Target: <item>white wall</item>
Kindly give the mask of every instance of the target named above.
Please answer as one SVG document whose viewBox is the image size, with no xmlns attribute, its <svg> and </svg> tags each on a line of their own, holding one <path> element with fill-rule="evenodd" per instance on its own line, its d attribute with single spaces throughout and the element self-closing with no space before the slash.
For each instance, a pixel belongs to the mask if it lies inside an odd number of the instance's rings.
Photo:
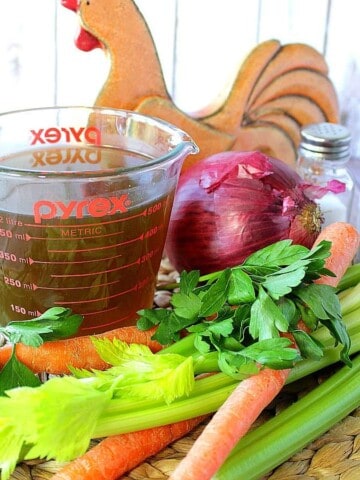
<svg viewBox="0 0 360 480">
<path fill-rule="evenodd" d="M 330 77 L 334 83 L 339 96 L 343 123 L 349 126 L 353 135 L 354 154 L 360 158 L 360 2 L 356 0 L 221 0 L 136 0 L 148 22 L 157 46 L 168 86 L 176 103 L 185 111 L 195 111 L 224 96 L 244 57 L 257 42 L 276 37 L 283 43 L 302 42 L 310 44 L 324 54 L 330 68 Z M 92 104 L 107 75 L 108 64 L 101 50 L 85 53 L 76 49 L 73 41 L 78 28 L 78 20 L 75 14 L 61 6 L 60 0 L 20 0 L 12 1 L 0 0 L 0 111 L 36 106 L 60 104 Z"/>
</svg>

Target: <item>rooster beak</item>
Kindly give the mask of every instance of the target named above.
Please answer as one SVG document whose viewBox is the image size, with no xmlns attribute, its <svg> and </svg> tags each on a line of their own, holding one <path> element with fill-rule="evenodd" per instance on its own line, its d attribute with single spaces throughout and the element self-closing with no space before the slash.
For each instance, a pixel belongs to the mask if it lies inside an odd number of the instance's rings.
<svg viewBox="0 0 360 480">
<path fill-rule="evenodd" d="M 77 12 L 79 6 L 80 0 L 61 0 L 61 4 L 66 8 L 75 12 Z"/>
</svg>

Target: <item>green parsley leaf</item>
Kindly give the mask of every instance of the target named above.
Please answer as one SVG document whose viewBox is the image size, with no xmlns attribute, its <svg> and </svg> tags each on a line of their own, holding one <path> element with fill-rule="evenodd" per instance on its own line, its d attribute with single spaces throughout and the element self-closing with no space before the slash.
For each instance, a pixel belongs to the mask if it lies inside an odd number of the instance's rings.
<svg viewBox="0 0 360 480">
<path fill-rule="evenodd" d="M 195 320 L 197 318 L 202 307 L 202 301 L 197 295 L 192 292 L 190 292 L 187 294 L 181 292 L 179 293 L 174 293 L 171 300 L 171 304 L 173 305 L 175 314 L 180 317 L 191 320 Z"/>
<path fill-rule="evenodd" d="M 308 334 L 306 332 L 299 330 L 294 330 L 292 333 L 296 342 L 297 346 L 299 349 L 303 357 L 315 360 L 320 360 L 323 356 L 323 349 L 321 344 L 320 344 Z"/>
<path fill-rule="evenodd" d="M 189 272 L 183 271 L 180 275 L 180 281 L 179 285 L 180 287 L 180 291 L 186 295 L 188 295 L 195 289 L 199 282 L 200 275 L 200 271 L 194 270 Z"/>
<path fill-rule="evenodd" d="M 335 288 L 327 285 L 314 283 L 299 289 L 294 292 L 296 296 L 302 300 L 313 312 L 318 319 L 328 319 L 332 317 L 341 320 L 341 307 Z"/>
<path fill-rule="evenodd" d="M 221 371 L 233 378 L 240 380 L 244 379 L 251 375 L 257 374 L 259 372 L 260 368 L 257 363 L 245 357 L 246 356 L 237 355 L 233 352 L 227 351 L 223 351 L 225 352 L 220 352 L 219 357 L 218 364 Z"/>
<path fill-rule="evenodd" d="M 180 334 L 184 329 L 188 327 L 194 323 L 194 319 L 190 317 L 190 319 L 178 316 L 175 312 L 167 309 L 163 310 L 159 309 L 154 312 L 164 312 L 158 315 L 161 320 L 155 333 L 152 338 L 158 342 L 163 345 L 168 345 L 171 343 L 180 339 Z"/>
<path fill-rule="evenodd" d="M 168 318 L 174 314 L 168 309 L 143 309 L 136 312 L 140 317 L 137 323 L 137 327 L 141 330 L 145 330 L 149 329 L 154 326 L 161 324 L 163 322 L 167 322 Z"/>
<path fill-rule="evenodd" d="M 305 267 L 307 262 L 303 260 L 299 260 L 291 265 L 283 268 L 267 276 L 265 280 L 261 285 L 266 289 L 273 299 L 278 300 L 279 298 L 291 293 L 293 288 L 298 286 L 301 282 L 305 276 Z"/>
<path fill-rule="evenodd" d="M 220 276 L 215 283 L 213 283 L 209 289 L 205 293 L 201 298 L 202 302 L 202 306 L 200 312 L 200 316 L 207 317 L 215 314 L 219 311 L 226 301 L 228 294 L 230 282 L 231 269 L 227 269 L 222 272 Z"/>
<path fill-rule="evenodd" d="M 249 331 L 253 339 L 265 340 L 263 339 L 278 337 L 280 332 L 286 332 L 289 325 L 281 310 L 264 290 L 264 289 L 260 287 L 258 297 L 252 305 L 251 308 L 250 324 Z"/>
<path fill-rule="evenodd" d="M 244 272 L 241 268 L 233 268 L 231 271 L 230 284 L 229 286 L 228 301 L 230 305 L 237 305 L 241 303 L 249 303 L 254 301 L 256 297 L 255 292 L 254 286 L 250 276 Z"/>
<path fill-rule="evenodd" d="M 267 366 L 270 368 L 279 369 L 290 368 L 294 366 L 294 362 L 299 361 L 301 357 L 295 348 L 292 347 L 292 343 L 289 339 L 282 337 L 277 338 L 273 338 L 262 340 L 251 345 L 238 352 L 237 354 L 244 356 L 257 362 L 262 365 Z"/>
<path fill-rule="evenodd" d="M 37 318 L 23 321 L 14 321 L 10 322 L 4 327 L 0 327 L 0 332 L 3 333 L 10 343 L 22 343 L 27 345 L 36 347 L 40 345 L 45 341 L 69 337 L 76 333 L 83 320 L 82 316 L 77 314 L 73 314 L 71 310 L 67 308 L 58 307 L 54 307 L 49 309 Z"/>
<path fill-rule="evenodd" d="M 278 306 L 289 325 L 290 326 L 296 327 L 298 321 L 299 321 L 300 317 L 299 310 L 298 312 L 297 306 L 293 300 L 287 297 L 283 297 L 277 302 L 277 306 Z"/>
<path fill-rule="evenodd" d="M 37 376 L 27 367 L 17 359 L 14 348 L 13 350 L 12 355 L 1 371 L 0 374 L 0 395 L 4 395 L 7 390 L 14 388 L 23 386 L 36 387 L 40 386 L 41 382 Z"/>
<path fill-rule="evenodd" d="M 334 273 L 324 267 L 325 263 L 325 259 L 330 256 L 331 242 L 324 240 L 310 250 L 308 256 L 311 261 L 307 268 L 306 277 L 306 281 L 312 281 L 324 275 L 335 277 Z"/>
<path fill-rule="evenodd" d="M 286 239 L 267 246 L 253 253 L 243 263 L 244 266 L 254 266 L 267 267 L 265 268 L 284 266 L 290 265 L 304 257 L 309 251 L 307 248 L 299 245 L 292 245 L 292 240 Z"/>
<path fill-rule="evenodd" d="M 211 344 L 217 350 L 221 350 L 221 346 L 224 339 L 230 336 L 233 331 L 233 322 L 231 318 L 227 318 L 219 321 L 204 322 L 189 327 L 188 330 L 191 333 L 196 333 L 194 344 L 197 349 L 202 353 L 207 353 L 210 349 Z"/>
<path fill-rule="evenodd" d="M 346 364 L 350 366 L 351 362 L 348 355 L 349 353 L 351 342 L 349 335 L 341 319 L 341 308 L 339 299 L 336 293 L 336 289 L 328 285 L 316 284 L 314 283 L 295 291 L 295 295 L 305 303 L 306 307 L 310 309 L 323 325 L 327 327 L 331 334 L 334 338 L 336 343 L 340 342 L 343 346 L 341 353 L 341 358 Z"/>
</svg>

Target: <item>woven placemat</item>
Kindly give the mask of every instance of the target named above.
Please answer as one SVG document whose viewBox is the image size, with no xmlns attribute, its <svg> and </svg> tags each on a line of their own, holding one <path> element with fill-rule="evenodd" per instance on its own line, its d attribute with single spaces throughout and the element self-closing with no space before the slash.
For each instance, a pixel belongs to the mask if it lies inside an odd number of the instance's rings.
<svg viewBox="0 0 360 480">
<path fill-rule="evenodd" d="M 319 438 L 307 446 L 287 461 L 259 480 L 360 480 L 360 407 Z M 120 478 L 124 480 L 166 480 L 177 465 L 186 454 L 204 427 L 202 423 L 188 435 L 173 443 L 158 454 L 150 458 L 145 462 Z M 254 425 L 255 428 L 269 419 L 320 383 L 333 371 L 329 368 L 318 375 L 314 375 L 286 387 L 263 413 Z M 63 464 L 53 461 L 34 461 L 19 464 L 10 480 L 48 480 L 58 471 Z M 177 280 L 178 275 L 165 258 L 162 262 L 158 277 L 158 288 L 155 294 L 154 301 L 154 307 L 165 307 L 169 305 L 171 296 L 170 292 L 161 288 L 165 284 L 172 283 Z"/>
<path fill-rule="evenodd" d="M 260 480 L 355 480 L 360 479 L 360 407 L 341 422 L 336 424 L 333 428 L 281 465 Z M 175 442 L 158 454 L 152 457 L 121 478 L 125 480 L 166 480 L 177 464 L 186 454 L 204 427 L 204 425 L 200 425 L 187 436 Z M 54 461 L 40 462 L 33 462 L 19 465 L 11 477 L 12 480 L 46 480 L 51 479 L 52 475 L 58 471 L 62 464 Z M 267 412 L 258 419 L 257 426 L 268 419 L 270 414 Z"/>
</svg>

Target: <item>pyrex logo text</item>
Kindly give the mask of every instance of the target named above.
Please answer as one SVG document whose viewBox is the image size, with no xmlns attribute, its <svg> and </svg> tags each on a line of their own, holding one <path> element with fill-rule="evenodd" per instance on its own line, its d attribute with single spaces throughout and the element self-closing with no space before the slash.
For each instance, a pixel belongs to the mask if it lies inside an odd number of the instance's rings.
<svg viewBox="0 0 360 480">
<path fill-rule="evenodd" d="M 97 145 L 101 145 L 101 131 L 95 127 L 82 127 L 78 128 L 70 127 L 69 128 L 65 127 L 57 128 L 59 127 L 52 127 L 45 129 L 29 130 L 33 137 L 30 145 L 43 144 L 55 144 L 61 141 L 66 143 L 75 142 L 79 143 L 84 141 L 90 144 Z"/>
<path fill-rule="evenodd" d="M 32 168 L 50 166 L 61 164 L 73 164 L 77 163 L 84 164 L 96 164 L 101 162 L 102 156 L 101 150 L 93 147 L 82 148 L 78 147 L 72 148 L 66 147 L 68 148 L 49 150 L 41 150 L 33 152 L 32 157 L 33 159 Z"/>
<path fill-rule="evenodd" d="M 43 220 L 53 219 L 57 217 L 61 220 L 66 220 L 70 218 L 82 219 L 86 216 L 96 217 L 98 218 L 119 213 L 126 213 L 131 203 L 128 197 L 128 194 L 123 194 L 118 197 L 102 197 L 86 200 L 72 200 L 67 203 L 60 201 L 53 201 L 41 200 L 36 202 L 33 207 L 34 219 L 35 223 L 39 224 Z"/>
</svg>

